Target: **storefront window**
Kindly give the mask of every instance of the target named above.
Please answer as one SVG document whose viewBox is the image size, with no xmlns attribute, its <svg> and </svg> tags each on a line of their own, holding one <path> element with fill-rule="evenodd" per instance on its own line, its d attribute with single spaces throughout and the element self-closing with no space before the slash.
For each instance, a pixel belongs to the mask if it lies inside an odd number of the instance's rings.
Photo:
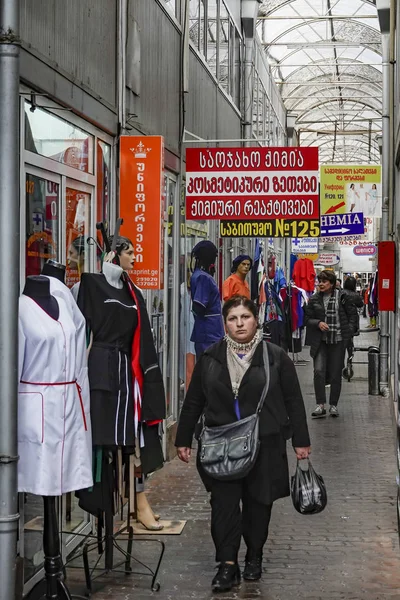
<svg viewBox="0 0 400 600">
<path fill-rule="evenodd" d="M 178 17 L 177 12 L 177 0 L 164 0 L 165 3 L 167 8 L 172 15 L 176 17 Z"/>
<path fill-rule="evenodd" d="M 230 92 L 229 69 L 230 65 L 230 22 L 227 9 L 221 1 L 220 10 L 219 33 L 219 82 L 222 88 L 229 94 Z"/>
<path fill-rule="evenodd" d="M 26 493 L 20 493 L 19 496 L 21 520 L 20 527 L 21 527 L 20 538 L 23 543 L 24 577 L 24 583 L 30 579 L 43 568 L 44 559 L 43 546 L 43 526 L 44 518 L 43 499 L 39 496 Z"/>
<path fill-rule="evenodd" d="M 32 152 L 54 160 L 86 173 L 93 173 L 93 137 L 86 132 L 56 116 L 38 107 L 33 107 L 29 102 L 25 102 L 25 149 Z"/>
<path fill-rule="evenodd" d="M 205 31 L 206 27 L 205 12 L 205 0 L 190 0 L 189 7 L 189 33 L 190 39 L 199 52 L 204 55 L 206 54 L 205 43 Z"/>
<path fill-rule="evenodd" d="M 208 11 L 207 34 L 207 52 L 206 59 L 211 72 L 215 77 L 217 74 L 218 44 L 217 43 L 219 35 L 217 24 L 218 9 L 217 0 L 208 0 Z"/>
<path fill-rule="evenodd" d="M 90 204 L 91 194 L 80 191 L 71 187 L 66 187 L 66 247 L 67 251 L 66 262 L 67 266 L 65 284 L 72 289 L 74 285 L 77 292 L 76 284 L 80 281 L 80 277 L 82 273 L 89 270 L 89 250 L 90 246 L 86 243 L 89 235 L 90 215 Z"/>
<path fill-rule="evenodd" d="M 51 258 L 58 260 L 59 254 L 59 183 L 27 173 L 25 193 L 26 199 L 26 276 L 35 275 L 40 274 L 45 261 Z"/>
</svg>

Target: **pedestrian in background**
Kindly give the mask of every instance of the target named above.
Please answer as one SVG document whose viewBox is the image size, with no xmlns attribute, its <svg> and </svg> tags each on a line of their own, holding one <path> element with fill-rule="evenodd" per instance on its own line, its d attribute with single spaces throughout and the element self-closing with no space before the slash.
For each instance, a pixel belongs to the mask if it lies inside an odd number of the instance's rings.
<svg viewBox="0 0 400 600">
<path fill-rule="evenodd" d="M 310 452 L 310 442 L 301 390 L 294 364 L 283 350 L 274 344 L 263 342 L 257 319 L 257 308 L 253 302 L 244 297 L 235 297 L 224 303 L 223 314 L 226 332 L 225 338 L 205 351 L 196 365 L 180 416 L 175 444 L 181 461 L 189 462 L 194 431 L 199 418 L 203 413 L 206 426 L 221 426 L 243 419 L 255 413 L 266 382 L 266 372 L 263 359 L 264 345 L 266 345 L 270 372 L 268 392 L 260 414 L 259 431 L 261 445 L 257 459 L 249 474 L 242 479 L 223 481 L 206 476 L 198 458 L 197 466 L 205 487 L 211 494 L 211 532 L 216 550 L 216 561 L 220 563 L 218 571 L 212 582 L 213 591 L 228 591 L 240 582 L 241 575 L 238 564 L 238 555 L 242 534 L 247 547 L 243 577 L 247 580 L 257 580 L 261 577 L 263 548 L 267 539 L 273 501 L 290 494 L 286 441 L 291 438 L 297 459 L 307 458 Z"/>
<path fill-rule="evenodd" d="M 252 266 L 252 259 L 247 255 L 238 255 L 233 261 L 231 271 L 232 274 L 224 281 L 222 289 L 222 297 L 225 302 L 233 296 L 243 296 L 250 299 L 250 289 L 246 279 L 247 275 L 250 271 Z"/>
<path fill-rule="evenodd" d="M 354 304 L 357 310 L 357 322 L 355 331 L 353 335 L 359 335 L 360 325 L 360 318 L 359 311 L 364 305 L 363 298 L 356 290 L 357 281 L 355 277 L 349 276 L 344 283 L 343 293 L 347 295 Z M 354 351 L 353 344 L 353 336 L 348 341 L 346 345 L 347 352 L 349 358 Z"/>
<path fill-rule="evenodd" d="M 195 260 L 195 265 L 193 273 L 190 280 L 190 288 L 192 305 L 192 309 L 194 316 L 194 324 L 190 340 L 194 343 L 195 347 L 196 357 L 198 359 L 202 352 L 210 346 L 223 338 L 224 334 L 223 320 L 222 320 L 220 295 L 218 287 L 214 279 L 215 269 L 215 263 L 218 252 L 216 247 L 211 241 L 203 240 L 194 247 L 192 254 L 192 261 Z"/>
<path fill-rule="evenodd" d="M 332 271 L 324 270 L 318 275 L 319 289 L 310 299 L 308 303 L 304 308 L 306 328 L 306 344 L 311 346 L 310 353 L 314 363 L 314 386 L 317 405 L 311 416 L 315 418 L 326 417 L 326 384 L 330 383 L 329 414 L 333 417 L 339 417 L 339 412 L 337 407 L 341 391 L 343 362 L 345 347 L 356 331 L 358 318 L 357 309 L 349 296 L 340 290 L 336 289 L 336 276 Z M 329 364 L 329 382 L 327 380 L 327 370 Z"/>
</svg>

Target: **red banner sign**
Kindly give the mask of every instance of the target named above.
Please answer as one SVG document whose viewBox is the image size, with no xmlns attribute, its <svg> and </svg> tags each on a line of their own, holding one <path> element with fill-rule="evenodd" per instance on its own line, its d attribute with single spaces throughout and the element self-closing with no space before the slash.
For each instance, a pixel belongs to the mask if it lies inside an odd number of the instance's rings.
<svg viewBox="0 0 400 600">
<path fill-rule="evenodd" d="M 164 149 L 163 138 L 159 136 L 121 136 L 120 141 L 120 217 L 124 219 L 120 234 L 131 239 L 135 253 L 135 267 L 132 275 L 135 282 L 141 289 L 163 289 L 163 273 L 164 247 L 163 243 L 164 217 L 164 186 L 163 179 Z"/>
<path fill-rule="evenodd" d="M 319 198 L 318 147 L 280 148 L 261 147 L 259 148 L 215 148 L 209 149 L 195 148 L 186 150 L 186 218 L 190 220 L 211 220 L 218 219 L 241 220 L 282 219 L 319 219 Z"/>
</svg>

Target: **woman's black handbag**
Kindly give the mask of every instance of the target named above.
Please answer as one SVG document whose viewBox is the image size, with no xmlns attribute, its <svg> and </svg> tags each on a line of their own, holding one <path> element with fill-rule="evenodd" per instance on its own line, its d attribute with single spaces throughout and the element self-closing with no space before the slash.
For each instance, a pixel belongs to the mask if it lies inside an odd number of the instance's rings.
<svg viewBox="0 0 400 600">
<path fill-rule="evenodd" d="M 256 461 L 259 450 L 259 417 L 269 388 L 270 376 L 267 343 L 261 342 L 263 346 L 263 356 L 266 378 L 265 385 L 255 414 L 228 425 L 212 427 L 205 426 L 203 417 L 203 428 L 199 438 L 199 459 L 204 472 L 211 478 L 225 481 L 244 478 L 252 469 Z"/>
<path fill-rule="evenodd" d="M 327 504 L 327 492 L 323 478 L 315 472 L 309 459 L 308 459 L 308 470 L 303 470 L 300 465 L 298 460 L 295 474 L 291 478 L 291 496 L 294 507 L 300 514 L 315 514 L 323 511 Z"/>
</svg>

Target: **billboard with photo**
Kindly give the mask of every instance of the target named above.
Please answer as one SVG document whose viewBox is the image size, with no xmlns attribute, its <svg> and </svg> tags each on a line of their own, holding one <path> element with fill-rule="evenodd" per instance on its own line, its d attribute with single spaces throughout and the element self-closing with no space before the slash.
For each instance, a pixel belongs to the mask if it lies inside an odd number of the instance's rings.
<svg viewBox="0 0 400 600">
<path fill-rule="evenodd" d="M 320 170 L 320 196 L 321 214 L 363 213 L 365 217 L 381 217 L 382 209 L 381 176 L 381 165 L 332 165 L 321 165 Z"/>
</svg>

